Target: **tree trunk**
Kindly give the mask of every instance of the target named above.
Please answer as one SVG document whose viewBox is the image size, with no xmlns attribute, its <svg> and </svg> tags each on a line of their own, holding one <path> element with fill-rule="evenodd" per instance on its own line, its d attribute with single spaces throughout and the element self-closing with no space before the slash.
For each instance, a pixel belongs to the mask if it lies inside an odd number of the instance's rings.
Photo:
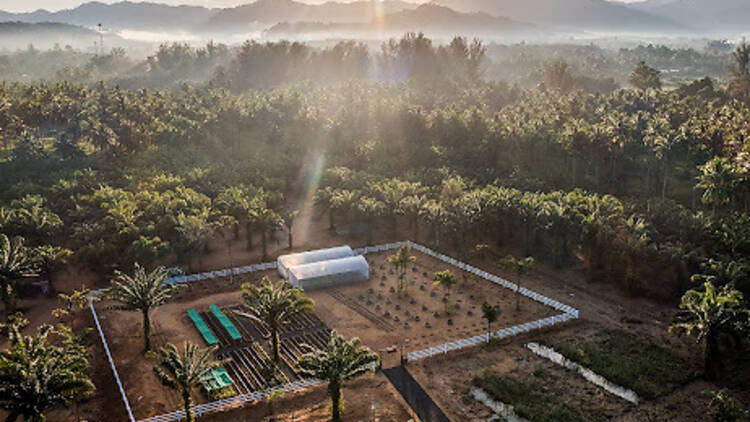
<svg viewBox="0 0 750 422">
<path fill-rule="evenodd" d="M 249 222 L 246 226 L 247 246 L 247 250 L 251 250 L 253 249 L 252 232 L 252 226 Z"/>
<path fill-rule="evenodd" d="M 290 250 L 293 249 L 293 236 L 291 228 L 289 228 L 288 231 L 288 246 Z"/>
<path fill-rule="evenodd" d="M 272 355 L 274 364 L 278 366 L 279 364 L 279 340 L 278 329 L 274 324 L 270 327 L 271 329 Z"/>
<path fill-rule="evenodd" d="M 14 293 L 11 286 L 11 283 L 3 279 L 0 283 L 0 297 L 4 305 L 4 310 L 6 316 L 11 314 L 14 310 L 13 301 L 12 297 Z"/>
<path fill-rule="evenodd" d="M 668 180 L 669 172 L 668 163 L 665 163 L 664 172 L 664 176 L 662 186 L 661 199 L 664 200 L 666 196 L 666 192 Z"/>
<path fill-rule="evenodd" d="M 148 310 L 144 310 L 146 311 L 142 311 L 143 318 L 144 338 L 144 342 L 145 352 L 151 351 L 151 345 L 150 336 L 151 326 L 150 319 L 148 314 Z"/>
<path fill-rule="evenodd" d="M 53 278 L 52 274 L 52 270 L 51 269 L 49 270 L 45 270 L 44 273 L 45 274 L 48 281 L 48 296 L 51 297 L 56 297 L 58 292 L 57 291 Z"/>
<path fill-rule="evenodd" d="M 575 156 L 573 156 L 571 160 L 571 189 L 575 189 L 577 177 L 576 178 L 577 168 L 577 160 Z"/>
<path fill-rule="evenodd" d="M 525 238 L 526 236 L 525 243 L 525 255 L 528 256 L 534 255 L 533 254 L 534 232 L 531 221 L 527 221 L 526 223 Z"/>
<path fill-rule="evenodd" d="M 419 242 L 419 225 L 418 216 L 416 213 L 413 220 L 414 236 L 414 240 L 415 242 Z"/>
<path fill-rule="evenodd" d="M 194 422 L 194 416 L 192 410 L 192 402 L 189 391 L 184 391 L 182 395 L 184 403 L 184 408 L 186 416 L 186 421 L 189 422 Z"/>
<path fill-rule="evenodd" d="M 232 269 L 234 268 L 233 262 L 232 251 L 231 241 L 228 241 L 227 244 L 228 252 L 229 264 L 229 268 Z M 230 282 L 234 281 L 233 280 L 233 275 L 234 271 L 230 271 Z"/>
<path fill-rule="evenodd" d="M 340 385 L 338 381 L 334 382 L 329 382 L 328 390 L 331 400 L 332 422 L 339 422 L 341 417 L 340 413 L 341 409 L 341 396 Z"/>
<path fill-rule="evenodd" d="M 335 221 L 334 214 L 332 210 L 329 210 L 329 230 L 333 232 L 334 230 L 335 232 Z"/>
<path fill-rule="evenodd" d="M 267 241 L 266 230 L 261 230 L 261 234 L 262 254 L 262 260 L 265 260 L 264 261 L 268 258 L 267 251 Z"/>
<path fill-rule="evenodd" d="M 713 334 L 709 333 L 705 338 L 704 349 L 704 369 L 705 377 L 709 380 L 713 380 L 718 378 L 719 359 L 718 352 L 718 345 Z"/>
</svg>

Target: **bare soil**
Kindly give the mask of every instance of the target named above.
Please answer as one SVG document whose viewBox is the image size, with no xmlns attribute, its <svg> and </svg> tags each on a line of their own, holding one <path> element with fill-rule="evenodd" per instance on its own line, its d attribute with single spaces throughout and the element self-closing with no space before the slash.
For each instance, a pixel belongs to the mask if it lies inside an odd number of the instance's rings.
<svg viewBox="0 0 750 422">
<path fill-rule="evenodd" d="M 487 371 L 492 371 L 501 375 L 510 377 L 527 384 L 543 386 L 542 393 L 563 402 L 568 406 L 584 415 L 586 421 L 604 421 L 623 414 L 633 406 L 627 402 L 609 394 L 569 371 L 528 351 L 521 342 L 514 342 L 509 344 L 481 346 L 469 351 L 418 362 L 409 366 L 409 370 L 423 386 L 428 386 L 428 392 L 450 415 L 453 420 L 482 420 L 491 416 L 491 412 L 483 405 L 475 401 L 469 394 L 473 378 Z"/>
<path fill-rule="evenodd" d="M 502 314 L 492 326 L 493 330 L 539 319 L 559 313 L 553 309 L 524 297 L 520 297 L 520 310 L 516 309 L 516 293 L 418 252 L 414 251 L 416 262 L 408 268 L 406 275 L 408 288 L 399 294 L 397 285 L 399 276 L 386 261 L 391 252 L 386 252 L 366 255 L 371 271 L 370 281 L 343 286 L 333 289 L 314 291 L 309 294 L 316 301 L 316 313 L 331 327 L 347 337 L 359 337 L 365 344 L 380 352 L 385 368 L 399 364 L 402 347 L 404 353 L 486 333 L 488 328 L 482 316 L 481 307 L 484 302 L 499 306 Z M 433 284 L 434 272 L 450 269 L 459 282 L 450 289 Z M 366 311 L 358 312 L 363 307 Z"/>
</svg>

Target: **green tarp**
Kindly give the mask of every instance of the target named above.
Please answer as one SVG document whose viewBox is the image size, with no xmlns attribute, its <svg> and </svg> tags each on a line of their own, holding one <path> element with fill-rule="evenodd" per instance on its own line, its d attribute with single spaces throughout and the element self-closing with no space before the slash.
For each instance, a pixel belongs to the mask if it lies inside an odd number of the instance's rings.
<svg viewBox="0 0 750 422">
<path fill-rule="evenodd" d="M 194 308 L 187 311 L 187 312 L 192 321 L 203 337 L 207 344 L 212 345 L 218 344 L 218 340 Z"/>
<path fill-rule="evenodd" d="M 223 326 L 233 340 L 237 340 L 243 338 L 239 332 L 232 322 L 226 316 L 220 309 L 217 305 L 211 305 L 210 310 Z"/>
<path fill-rule="evenodd" d="M 210 372 L 201 377 L 201 381 L 207 391 L 211 391 L 219 389 L 225 388 L 232 385 L 232 380 L 225 368 L 221 367 Z"/>
</svg>

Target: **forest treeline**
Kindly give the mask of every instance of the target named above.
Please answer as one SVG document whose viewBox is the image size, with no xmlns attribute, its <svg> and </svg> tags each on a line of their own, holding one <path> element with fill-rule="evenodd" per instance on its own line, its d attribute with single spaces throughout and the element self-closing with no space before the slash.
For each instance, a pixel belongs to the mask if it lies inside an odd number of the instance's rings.
<svg viewBox="0 0 750 422">
<path fill-rule="evenodd" d="M 11 53 L 0 54 L 0 74 L 5 81 L 28 81 L 44 79 L 51 82 L 64 81 L 89 84 L 104 80 L 128 89 L 148 88 L 173 89 L 185 82 L 204 83 L 211 81 L 239 92 L 247 88 L 262 89 L 303 81 L 322 83 L 355 79 L 368 79 L 382 81 L 402 81 L 414 77 L 429 78 L 441 73 L 442 67 L 458 50 L 471 49 L 471 41 L 461 39 L 460 44 L 437 49 L 429 39 L 419 34 L 410 34 L 402 39 L 385 42 L 380 45 L 347 40 L 316 47 L 300 42 L 265 42 L 249 41 L 235 48 L 212 42 L 196 47 L 183 43 L 162 44 L 153 54 L 144 59 L 129 56 L 123 48 L 114 48 L 106 54 L 94 54 L 67 47 L 39 50 L 33 47 Z M 672 86 L 706 76 L 724 82 L 730 75 L 732 45 L 713 41 L 704 49 L 670 47 L 650 44 L 630 48 L 612 49 L 591 45 L 575 45 L 489 44 L 474 53 L 482 64 L 479 70 L 485 80 L 500 81 L 531 89 L 543 79 L 543 71 L 548 64 L 561 61 L 567 63 L 578 82 L 576 87 L 589 92 L 607 93 L 627 84 L 628 72 L 640 61 L 645 61 L 655 68 L 664 70 L 665 81 Z"/>
<path fill-rule="evenodd" d="M 301 84 L 239 94 L 211 83 L 201 87 L 185 85 L 178 91 L 130 90 L 102 83 L 91 86 L 67 83 L 0 84 L 0 117 L 2 157 L 3 232 L 41 245 L 50 236 L 84 262 L 105 271 L 108 266 L 155 262 L 174 252 L 182 264 L 199 255 L 207 240 L 232 221 L 260 234 L 278 226 L 285 211 L 283 195 L 294 195 L 297 183 L 313 160 L 322 159 L 329 166 L 420 184 L 435 196 L 447 180 L 459 179 L 468 192 L 488 186 L 567 197 L 567 192 L 621 198 L 622 227 L 643 227 L 636 237 L 650 238 L 653 248 L 689 254 L 673 275 L 669 290 L 674 293 L 709 259 L 745 263 L 743 230 L 734 228 L 730 237 L 721 237 L 721 227 L 743 227 L 750 199 L 747 147 L 750 113 L 741 88 L 748 86 L 748 67 L 738 52 L 733 83 L 722 89 L 706 78 L 667 93 L 654 89 L 618 90 L 606 95 L 585 93 L 572 87 L 568 68 L 551 65 L 538 89 L 526 90 L 480 79 L 484 47 L 459 38 L 447 47 L 433 47 L 420 35 L 410 35 L 383 50 L 393 79 L 409 57 L 429 57 L 415 62 L 422 77 L 411 77 L 405 82 L 380 83 L 363 80 L 314 85 Z M 547 254 L 559 266 L 576 253 L 570 242 L 581 237 L 580 223 L 564 223 L 578 227 Z M 429 194 L 420 205 L 419 217 L 451 227 L 462 225 L 429 218 L 458 217 L 429 209 Z M 281 72 L 255 70 L 256 60 L 245 68 L 244 88 Z M 33 228 L 36 223 L 15 221 L 29 209 L 63 223 Z M 607 265 L 608 271 L 622 278 L 638 269 Z M 241 212 L 226 204 L 228 193 L 242 208 Z M 527 249 L 534 249 L 534 239 L 525 239 Z M 435 78 L 423 77 L 435 67 Z M 731 238 L 737 245 L 719 246 Z"/>
</svg>

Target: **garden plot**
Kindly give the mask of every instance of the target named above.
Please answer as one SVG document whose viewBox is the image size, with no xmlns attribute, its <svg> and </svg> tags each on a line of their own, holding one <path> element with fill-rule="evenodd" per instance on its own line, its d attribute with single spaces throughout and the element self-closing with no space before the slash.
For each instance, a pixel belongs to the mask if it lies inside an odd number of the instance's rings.
<svg viewBox="0 0 750 422">
<path fill-rule="evenodd" d="M 517 415 L 531 422 L 608 421 L 628 413 L 634 406 L 630 403 L 610 394 L 557 364 L 533 354 L 521 344 L 491 345 L 457 352 L 453 354 L 420 361 L 410 364 L 409 370 L 441 407 L 449 411 L 449 416 L 455 420 L 485 420 L 495 413 L 475 399 L 471 392 L 474 387 L 480 387 L 492 399 L 513 407 Z"/>
<path fill-rule="evenodd" d="M 185 285 L 173 300 L 155 310 L 152 316 L 152 337 L 154 350 L 168 342 L 180 345 L 186 341 L 198 344 L 217 344 L 220 348 L 217 357 L 227 360 L 226 368 L 238 396 L 212 402 L 197 391 L 193 397 L 198 414 L 224 410 L 264 399 L 270 388 L 282 388 L 289 392 L 310 387 L 314 384 L 300 378 L 294 368 L 303 343 L 323 347 L 331 328 L 337 330 L 346 337 L 360 337 L 365 344 L 380 352 L 385 367 L 396 365 L 408 352 L 472 337 L 486 339 L 488 328 L 480 310 L 484 302 L 500 308 L 500 315 L 491 330 L 509 331 L 511 335 L 543 328 L 578 316 L 576 310 L 525 289 L 518 295 L 513 284 L 409 242 L 364 248 L 371 270 L 371 278 L 367 282 L 311 292 L 309 296 L 315 301 L 315 315 L 304 315 L 281 333 L 281 371 L 269 376 L 263 365 L 270 352 L 263 327 L 235 315 L 242 282 L 258 282 L 263 276 L 276 280 L 275 262 L 238 268 L 230 275 L 228 270 L 179 277 L 173 281 Z M 140 314 L 113 310 L 109 303 L 98 303 L 96 307 L 102 327 L 102 340 L 108 342 L 112 353 L 111 362 L 126 401 L 133 410 L 133 420 L 171 421 L 180 419 L 181 399 L 175 392 L 162 386 L 151 371 L 157 359 L 152 355 L 144 356 Z M 416 261 L 408 265 L 404 279 L 386 260 L 400 245 L 412 245 Z M 435 273 L 451 270 L 455 284 L 434 285 Z M 206 330 L 215 333 L 216 339 L 207 339 L 196 326 L 197 318 L 205 322 Z M 237 330 L 227 330 L 227 320 Z"/>
<path fill-rule="evenodd" d="M 264 276 L 277 278 L 275 271 L 269 270 L 235 277 L 231 284 L 228 279 L 219 279 L 198 281 L 182 289 L 175 299 L 152 312 L 152 349 L 156 350 L 168 342 L 179 345 L 186 341 L 205 346 L 207 342 L 188 315 L 188 310 L 195 310 L 197 315 L 215 336 L 218 359 L 225 361 L 225 366 L 233 382 L 235 393 L 246 394 L 301 380 L 294 368 L 294 363 L 301 353 L 300 344 L 305 343 L 318 347 L 325 345 L 330 329 L 313 314 L 300 315 L 280 332 L 282 365 L 280 372 L 270 377 L 264 372 L 270 351 L 266 328 L 248 319 L 236 316 L 233 311 L 237 310 L 240 293 L 238 289 L 241 282 L 256 282 Z M 171 412 L 181 408 L 181 399 L 175 391 L 162 386 L 151 370 L 157 360 L 151 355 L 143 355 L 143 339 L 140 314 L 115 310 L 108 301 L 96 304 L 97 312 L 125 392 L 133 408 L 134 417 L 138 420 Z M 219 310 L 237 330 L 238 338 L 233 338 L 212 308 Z M 199 405 L 210 401 L 204 394 L 195 392 L 193 399 Z M 212 290 L 220 293 L 209 294 Z"/>
<path fill-rule="evenodd" d="M 316 311 L 329 326 L 347 336 L 359 336 L 364 343 L 377 350 L 395 352 L 403 347 L 405 351 L 419 350 L 447 342 L 479 335 L 488 332 L 487 322 L 483 319 L 481 307 L 484 302 L 498 306 L 501 311 L 499 318 L 491 327 L 495 330 L 560 314 L 556 310 L 523 296 L 519 300 L 520 308 L 516 308 L 517 296 L 515 292 L 427 255 L 413 250 L 416 261 L 408 266 L 405 277 L 405 288 L 399 292 L 399 274 L 386 260 L 394 251 L 367 253 L 371 274 L 370 281 L 309 293 L 316 303 Z M 448 269 L 454 274 L 457 283 L 449 288 L 433 284 L 435 273 Z M 381 354 L 389 367 L 391 357 L 399 353 Z"/>
<path fill-rule="evenodd" d="M 409 364 L 410 371 L 442 408 L 448 409 L 455 420 L 484 419 L 497 413 L 475 399 L 477 387 L 492 401 L 513 407 L 515 414 L 531 422 L 564 421 L 623 421 L 658 420 L 693 421 L 706 420 L 706 398 L 694 381 L 694 372 L 686 362 L 650 340 L 619 331 L 606 329 L 570 329 L 544 334 L 533 333 L 524 337 L 522 341 L 505 344 L 497 343 Z M 643 400 L 636 405 L 587 380 L 578 370 L 572 370 L 534 353 L 527 345 L 539 343 L 554 347 L 557 352 L 619 386 L 635 391 Z"/>
</svg>

